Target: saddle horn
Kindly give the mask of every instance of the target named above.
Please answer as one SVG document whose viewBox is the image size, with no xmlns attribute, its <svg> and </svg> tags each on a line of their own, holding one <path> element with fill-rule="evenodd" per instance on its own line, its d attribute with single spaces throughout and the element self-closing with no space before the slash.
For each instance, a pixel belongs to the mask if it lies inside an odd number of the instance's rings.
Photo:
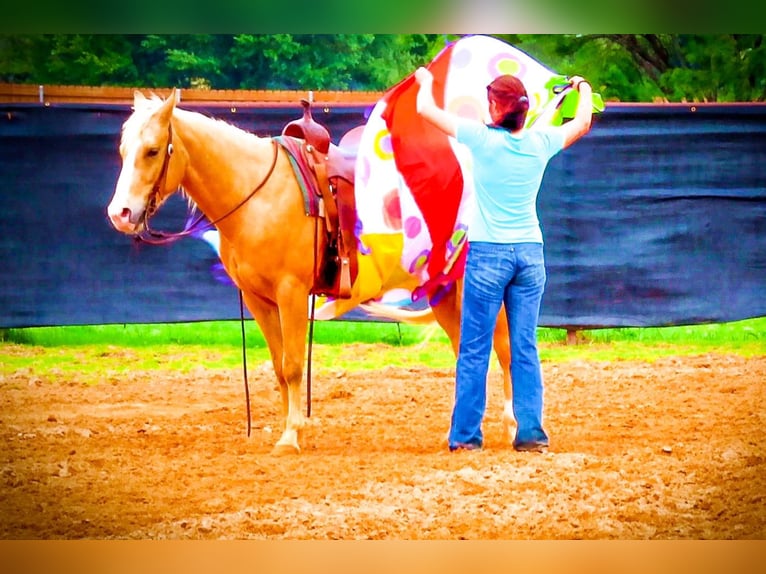
<svg viewBox="0 0 766 574">
<path fill-rule="evenodd" d="M 311 103 L 307 100 L 302 98 L 301 103 L 303 110 L 303 114 L 302 118 L 289 122 L 282 131 L 282 135 L 302 139 L 315 148 L 323 154 L 328 154 L 331 139 L 329 132 L 325 127 L 314 120 L 311 111 Z"/>
</svg>

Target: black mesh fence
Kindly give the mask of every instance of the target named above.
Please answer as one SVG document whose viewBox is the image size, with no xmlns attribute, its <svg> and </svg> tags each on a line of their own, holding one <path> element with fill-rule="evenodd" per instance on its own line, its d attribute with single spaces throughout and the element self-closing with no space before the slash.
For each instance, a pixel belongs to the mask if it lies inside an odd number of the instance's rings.
<svg viewBox="0 0 766 574">
<path fill-rule="evenodd" d="M 551 161 L 539 199 L 549 277 L 540 322 L 548 327 L 645 326 L 728 321 L 766 315 L 766 105 L 609 106 L 586 137 Z M 238 294 L 222 280 L 216 252 L 204 241 L 189 238 L 167 246 L 138 245 L 112 229 L 105 214 L 119 171 L 118 143 L 121 125 L 131 111 L 125 105 L 0 105 L 0 327 L 83 324 L 168 322 L 239 318 Z M 287 122 L 300 116 L 298 108 L 199 109 L 261 135 L 277 135 Z M 315 112 L 315 117 L 329 127 L 335 141 L 347 130 L 364 122 L 364 108 L 336 108 Z M 157 229 L 181 229 L 186 221 L 186 203 L 180 199 L 170 202 L 152 222 Z"/>
</svg>

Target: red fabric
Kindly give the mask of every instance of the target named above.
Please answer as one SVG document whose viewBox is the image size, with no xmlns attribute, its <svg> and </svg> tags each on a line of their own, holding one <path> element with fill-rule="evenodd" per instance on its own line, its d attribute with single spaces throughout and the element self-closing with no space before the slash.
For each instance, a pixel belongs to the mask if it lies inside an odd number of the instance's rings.
<svg viewBox="0 0 766 574">
<path fill-rule="evenodd" d="M 413 195 L 415 201 L 422 213 L 433 244 L 433 249 L 428 264 L 429 281 L 417 291 L 430 296 L 436 294 L 441 287 L 462 275 L 464 264 L 464 253 L 446 276 L 442 273 L 446 266 L 446 244 L 452 235 L 463 191 L 464 183 L 459 163 L 450 145 L 448 136 L 420 116 L 416 109 L 416 98 L 419 87 L 412 74 L 393 88 L 383 97 L 388 101 L 382 116 L 391 135 L 395 163 Z M 445 85 L 453 44 L 444 49 L 428 66 L 434 77 L 434 98 L 437 105 L 443 108 Z"/>
</svg>

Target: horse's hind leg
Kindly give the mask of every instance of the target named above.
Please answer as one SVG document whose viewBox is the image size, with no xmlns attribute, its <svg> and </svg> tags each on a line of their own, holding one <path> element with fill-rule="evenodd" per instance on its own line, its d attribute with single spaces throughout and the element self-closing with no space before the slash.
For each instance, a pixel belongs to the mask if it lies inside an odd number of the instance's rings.
<svg viewBox="0 0 766 574">
<path fill-rule="evenodd" d="M 512 441 L 514 435 L 515 419 L 513 415 L 512 402 L 511 369 L 510 371 L 511 354 L 509 328 L 504 306 L 501 307 L 493 337 L 493 343 L 496 355 L 500 364 L 503 376 L 504 408 L 502 417 L 503 429 L 503 437 L 506 442 Z"/>
<path fill-rule="evenodd" d="M 493 336 L 493 346 L 503 375 L 504 407 L 502 418 L 504 440 L 509 441 L 513 436 L 513 428 L 515 424 L 511 405 L 512 395 L 510 363 L 511 357 L 509 329 L 504 307 L 501 306 Z M 461 307 L 461 295 L 462 281 L 458 283 L 437 305 L 432 308 L 437 321 L 449 337 L 456 357 L 459 350 Z"/>
<path fill-rule="evenodd" d="M 453 287 L 436 305 L 432 306 L 432 310 L 437 322 L 445 332 L 450 340 L 456 358 L 459 350 L 460 328 L 460 315 L 461 311 L 460 294 L 459 288 Z"/>
</svg>

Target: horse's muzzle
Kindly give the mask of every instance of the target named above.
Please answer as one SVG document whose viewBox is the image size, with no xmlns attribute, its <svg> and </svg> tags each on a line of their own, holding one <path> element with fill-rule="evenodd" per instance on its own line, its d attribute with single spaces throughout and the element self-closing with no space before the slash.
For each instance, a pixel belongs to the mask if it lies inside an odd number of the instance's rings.
<svg viewBox="0 0 766 574">
<path fill-rule="evenodd" d="M 123 233 L 130 234 L 136 234 L 141 230 L 143 222 L 143 212 L 137 214 L 127 207 L 114 209 L 110 207 L 107 212 L 111 223 L 115 229 Z"/>
</svg>

